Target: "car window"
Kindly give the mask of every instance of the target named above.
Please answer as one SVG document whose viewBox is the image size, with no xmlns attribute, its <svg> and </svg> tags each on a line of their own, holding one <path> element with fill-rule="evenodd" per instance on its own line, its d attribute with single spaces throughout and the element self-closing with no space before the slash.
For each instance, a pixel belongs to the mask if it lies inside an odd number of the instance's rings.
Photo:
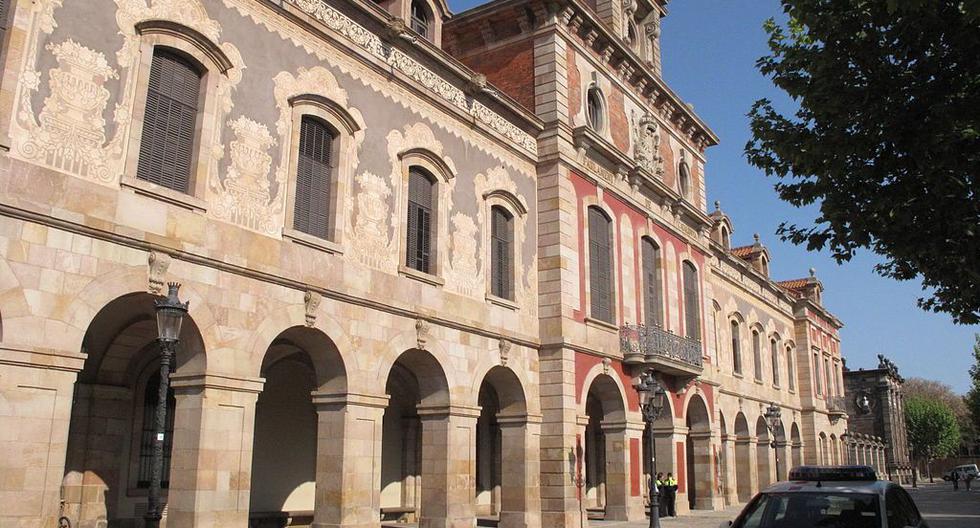
<svg viewBox="0 0 980 528">
<path fill-rule="evenodd" d="M 902 507 L 905 512 L 909 520 L 909 526 L 917 526 L 921 521 L 921 517 L 913 500 L 905 490 L 897 486 L 895 489 L 897 496 L 902 503 Z"/>
<path fill-rule="evenodd" d="M 734 528 L 878 528 L 880 524 L 878 496 L 870 494 L 801 493 L 770 493 L 761 495 L 748 506 Z"/>
<path fill-rule="evenodd" d="M 914 526 L 915 522 L 912 517 L 912 513 L 901 495 L 902 489 L 895 487 L 887 489 L 885 500 L 886 513 L 888 522 L 888 528 L 905 528 L 909 526 Z"/>
</svg>

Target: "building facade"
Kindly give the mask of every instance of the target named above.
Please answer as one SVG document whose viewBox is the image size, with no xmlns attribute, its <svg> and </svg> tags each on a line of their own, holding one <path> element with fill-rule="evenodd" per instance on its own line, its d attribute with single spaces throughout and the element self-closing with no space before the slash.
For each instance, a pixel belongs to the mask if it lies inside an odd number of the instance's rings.
<svg viewBox="0 0 980 528">
<path fill-rule="evenodd" d="M 160 381 L 153 301 L 174 281 L 191 309 L 184 323 L 169 395 L 164 478 L 167 526 L 378 526 L 382 520 L 411 520 L 424 527 L 472 527 L 477 517 L 496 517 L 503 528 L 577 526 L 583 511 L 612 520 L 643 519 L 651 448 L 659 470 L 678 475 L 680 510 L 717 508 L 743 500 L 799 462 L 839 462 L 845 422 L 838 320 L 823 308 L 816 277 L 780 283 L 768 278 L 768 252 L 760 244 L 732 249 L 730 218 L 705 204 L 705 150 L 718 140 L 660 77 L 660 24 L 667 2 L 499 0 L 454 16 L 442 0 L 3 0 L 0 107 L 0 527 L 54 526 L 62 515 L 75 527 L 142 526 L 154 440 L 152 416 Z M 651 367 L 668 390 L 666 410 L 654 426 L 655 446 L 646 445 L 634 379 Z M 770 402 L 781 408 L 783 422 L 770 430 L 761 414 Z"/>
<path fill-rule="evenodd" d="M 846 403 L 849 416 L 848 431 L 850 460 L 854 463 L 866 463 L 876 466 L 881 474 L 886 475 L 888 479 L 905 484 L 911 483 L 913 466 L 908 446 L 905 422 L 904 399 L 902 389 L 904 380 L 895 364 L 879 353 L 877 368 L 871 369 L 844 370 L 844 379 L 848 396 Z"/>
</svg>

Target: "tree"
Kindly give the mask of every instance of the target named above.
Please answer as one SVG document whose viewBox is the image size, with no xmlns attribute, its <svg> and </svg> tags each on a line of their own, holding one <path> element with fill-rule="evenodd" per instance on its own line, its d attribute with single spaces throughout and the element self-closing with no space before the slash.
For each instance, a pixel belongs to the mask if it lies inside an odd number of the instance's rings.
<svg viewBox="0 0 980 528">
<path fill-rule="evenodd" d="M 905 404 L 906 431 L 909 449 L 915 461 L 929 463 L 934 459 L 948 456 L 955 453 L 959 445 L 960 434 L 956 418 L 952 411 L 940 401 L 919 397 L 906 397 Z"/>
<path fill-rule="evenodd" d="M 971 379 L 971 387 L 964 399 L 970 415 L 972 419 L 973 428 L 975 432 L 980 432 L 980 334 L 975 334 L 975 342 L 973 350 L 974 362 L 969 371 Z"/>
<path fill-rule="evenodd" d="M 750 112 L 752 136 L 745 149 L 749 162 L 776 178 L 779 197 L 794 206 L 820 205 L 812 226 L 782 223 L 777 232 L 781 238 L 811 249 L 828 248 L 839 263 L 850 260 L 858 249 L 871 249 L 885 258 L 875 269 L 879 274 L 900 280 L 921 279 L 924 293 L 918 304 L 925 309 L 949 313 L 958 324 L 980 323 L 980 52 L 980 0 L 781 0 L 789 22 L 779 25 L 771 18 L 766 24 L 770 54 L 759 59 L 756 67 L 794 100 L 797 110 L 785 116 L 767 98 L 757 101 Z"/>
</svg>

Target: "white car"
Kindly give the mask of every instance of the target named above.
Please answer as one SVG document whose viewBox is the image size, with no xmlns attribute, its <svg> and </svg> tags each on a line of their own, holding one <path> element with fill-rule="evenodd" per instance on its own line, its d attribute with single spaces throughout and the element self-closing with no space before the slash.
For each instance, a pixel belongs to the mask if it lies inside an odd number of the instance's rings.
<svg viewBox="0 0 980 528">
<path fill-rule="evenodd" d="M 792 470 L 788 481 L 780 482 L 758 493 L 745 507 L 736 519 L 722 524 L 722 528 L 892 528 L 896 527 L 929 528 L 909 494 L 900 486 L 888 481 L 879 481 L 873 469 L 868 466 L 800 466 Z"/>
<path fill-rule="evenodd" d="M 980 477 L 980 473 L 976 464 L 968 464 L 964 465 L 958 466 L 943 474 L 942 478 L 946 481 L 952 480 L 952 475 L 954 471 L 959 472 L 960 480 L 964 480 L 971 475 L 975 478 Z"/>
</svg>

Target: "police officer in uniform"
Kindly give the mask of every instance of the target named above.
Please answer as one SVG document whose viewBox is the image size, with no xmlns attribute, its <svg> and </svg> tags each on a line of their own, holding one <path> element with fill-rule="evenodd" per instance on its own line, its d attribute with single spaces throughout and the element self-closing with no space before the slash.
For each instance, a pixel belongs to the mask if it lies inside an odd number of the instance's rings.
<svg viewBox="0 0 980 528">
<path fill-rule="evenodd" d="M 676 495 L 678 486 L 677 481 L 673 476 L 672 473 L 668 473 L 665 483 L 665 489 L 667 508 L 667 516 L 676 517 Z"/>
<path fill-rule="evenodd" d="M 666 486 L 666 481 L 662 472 L 657 472 L 656 481 L 658 492 L 658 511 L 660 517 L 667 517 L 667 511 Z"/>
</svg>

